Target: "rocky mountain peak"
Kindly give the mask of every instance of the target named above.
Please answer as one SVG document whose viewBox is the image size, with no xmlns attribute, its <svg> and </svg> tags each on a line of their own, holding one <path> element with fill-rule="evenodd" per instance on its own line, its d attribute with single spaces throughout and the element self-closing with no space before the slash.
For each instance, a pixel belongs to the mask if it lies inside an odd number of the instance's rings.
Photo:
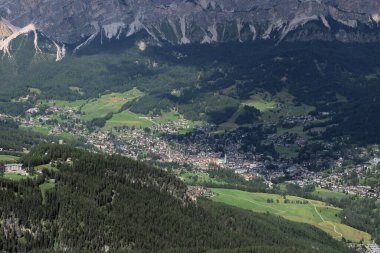
<svg viewBox="0 0 380 253">
<path fill-rule="evenodd" d="M 3 21 L 0 25 L 0 33 L 3 38 L 11 36 L 15 31 L 9 28 L 4 22 L 20 29 L 32 25 L 41 33 L 50 39 L 61 48 L 63 44 L 76 44 L 76 51 L 100 37 L 101 42 L 107 39 L 118 39 L 131 36 L 139 32 L 143 32 L 155 43 L 185 44 L 192 43 L 212 43 L 233 41 L 246 42 L 255 40 L 294 41 L 320 40 L 350 42 L 380 42 L 380 2 L 372 0 L 220 0 L 89 0 L 35 0 L 31 1 L 19 0 L 0 0 L 0 16 Z"/>
</svg>

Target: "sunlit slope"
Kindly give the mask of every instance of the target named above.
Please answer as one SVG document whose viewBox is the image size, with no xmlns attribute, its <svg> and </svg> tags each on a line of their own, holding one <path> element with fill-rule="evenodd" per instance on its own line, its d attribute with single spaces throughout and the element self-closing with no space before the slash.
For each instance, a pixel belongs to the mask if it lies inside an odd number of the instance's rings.
<svg viewBox="0 0 380 253">
<path fill-rule="evenodd" d="M 321 229 L 329 234 L 333 237 L 338 239 L 343 238 L 356 242 L 363 240 L 368 242 L 372 238 L 369 234 L 358 230 L 343 224 L 341 222 L 339 215 L 341 209 L 336 207 L 330 206 L 323 202 L 311 200 L 293 196 L 285 196 L 289 203 L 285 203 L 284 196 L 274 194 L 258 193 L 253 193 L 236 190 L 224 189 L 212 189 L 216 194 L 212 199 L 213 201 L 222 202 L 245 209 L 263 213 L 268 212 L 285 218 L 293 221 L 305 223 L 313 225 Z"/>
</svg>

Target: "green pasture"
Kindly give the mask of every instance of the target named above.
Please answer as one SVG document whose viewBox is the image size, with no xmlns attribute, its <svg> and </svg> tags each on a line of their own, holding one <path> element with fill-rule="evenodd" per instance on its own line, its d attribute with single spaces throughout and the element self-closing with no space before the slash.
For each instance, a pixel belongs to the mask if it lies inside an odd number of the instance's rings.
<svg viewBox="0 0 380 253">
<path fill-rule="evenodd" d="M 83 115 L 82 114 L 81 120 L 88 121 L 97 118 L 101 118 L 105 116 L 110 113 L 116 113 L 121 109 L 124 104 L 137 98 L 143 96 L 143 93 L 137 89 L 133 89 L 129 91 L 122 93 L 112 93 L 101 96 L 100 98 L 91 100 L 82 107 L 81 111 Z"/>
<path fill-rule="evenodd" d="M 153 121 L 144 116 L 133 113 L 128 110 L 126 110 L 119 113 L 113 115 L 113 117 L 109 120 L 107 122 L 104 128 L 108 130 L 113 128 L 116 127 L 124 126 L 128 126 L 133 127 L 131 126 L 146 128 L 144 127 L 149 127 L 153 125 L 154 123 Z"/>
<path fill-rule="evenodd" d="M 15 156 L 9 155 L 0 155 L 0 162 L 12 162 L 17 161 L 21 158 Z"/>
<path fill-rule="evenodd" d="M 320 198 L 325 199 L 331 198 L 340 199 L 338 200 L 349 197 L 351 195 L 344 194 L 346 193 L 337 192 L 326 189 L 320 188 L 316 188 L 316 190 L 311 194 L 313 195 Z"/>
<path fill-rule="evenodd" d="M 211 199 L 214 201 L 221 202 L 256 212 L 266 213 L 266 212 L 283 217 L 283 218 L 297 222 L 306 223 L 318 227 L 329 234 L 336 239 L 340 239 L 343 237 L 348 240 L 356 242 L 363 240 L 367 242 L 371 241 L 371 236 L 367 233 L 358 230 L 341 223 L 339 215 L 342 209 L 330 206 L 323 202 L 305 199 L 299 197 L 291 196 L 285 197 L 290 201 L 306 201 L 306 204 L 286 203 L 284 201 L 284 197 L 280 195 L 261 193 L 253 193 L 236 190 L 224 189 L 212 189 L 216 195 Z M 268 199 L 274 200 L 274 203 L 268 203 Z"/>
</svg>

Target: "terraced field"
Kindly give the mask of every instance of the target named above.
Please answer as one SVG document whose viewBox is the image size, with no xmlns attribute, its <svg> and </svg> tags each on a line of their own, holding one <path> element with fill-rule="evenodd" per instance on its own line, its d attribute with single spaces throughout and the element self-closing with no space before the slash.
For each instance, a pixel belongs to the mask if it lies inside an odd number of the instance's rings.
<svg viewBox="0 0 380 253">
<path fill-rule="evenodd" d="M 348 226 L 341 223 L 339 216 L 341 209 L 336 207 L 330 206 L 323 202 L 305 199 L 293 196 L 285 196 L 289 203 L 285 203 L 283 196 L 274 194 L 258 193 L 253 193 L 235 190 L 225 189 L 212 189 L 216 195 L 211 199 L 214 201 L 221 202 L 256 212 L 269 213 L 280 216 L 286 219 L 298 222 L 306 223 L 317 227 L 321 229 L 337 239 L 344 238 L 356 242 L 363 240 L 367 242 L 371 241 L 371 236 L 369 234 Z"/>
</svg>

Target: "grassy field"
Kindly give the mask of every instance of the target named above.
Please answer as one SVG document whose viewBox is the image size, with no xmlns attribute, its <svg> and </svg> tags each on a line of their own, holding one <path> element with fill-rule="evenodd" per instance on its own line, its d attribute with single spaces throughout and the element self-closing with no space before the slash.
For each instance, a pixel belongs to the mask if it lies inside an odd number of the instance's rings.
<svg viewBox="0 0 380 253">
<path fill-rule="evenodd" d="M 80 100 L 70 101 L 58 100 L 54 100 L 52 101 L 40 101 L 40 104 L 44 104 L 50 106 L 55 106 L 71 108 L 75 108 L 77 109 L 84 105 L 87 101 L 88 100 Z"/>
<path fill-rule="evenodd" d="M 21 158 L 15 156 L 7 155 L 0 155 L 0 162 L 12 162 L 17 161 Z"/>
<path fill-rule="evenodd" d="M 157 123 L 163 123 L 179 121 L 181 119 L 181 115 L 177 112 L 173 110 L 169 112 L 162 113 L 162 116 L 158 119 L 154 121 Z"/>
<path fill-rule="evenodd" d="M 268 94 L 256 94 L 252 96 L 251 99 L 244 101 L 243 104 L 246 105 L 254 107 L 262 112 L 264 112 L 275 109 L 277 104 L 275 100 Z"/>
<path fill-rule="evenodd" d="M 43 165 L 36 166 L 33 168 L 37 171 L 43 171 L 41 170 L 45 169 L 53 171 L 57 171 L 57 168 L 52 166 L 53 165 L 47 164 Z"/>
<path fill-rule="evenodd" d="M 82 107 L 81 111 L 84 115 L 81 118 L 82 120 L 87 121 L 97 118 L 105 117 L 109 113 L 115 113 L 121 109 L 124 104 L 128 102 L 144 95 L 142 92 L 137 89 L 133 89 L 129 91 L 122 93 L 113 93 L 101 96 L 100 98 L 91 100 Z"/>
<path fill-rule="evenodd" d="M 326 189 L 320 188 L 316 188 L 316 189 L 312 194 L 317 197 L 319 197 L 323 199 L 331 198 L 340 199 L 346 198 L 350 195 L 346 195 L 345 193 L 337 192 Z"/>
<path fill-rule="evenodd" d="M 129 111 L 130 110 L 125 110 L 120 113 L 114 114 L 112 118 L 108 120 L 104 128 L 108 130 L 119 126 L 129 126 L 142 127 L 142 128 L 151 126 L 155 123 L 142 115 L 138 115 Z"/>
<path fill-rule="evenodd" d="M 367 242 L 371 241 L 371 236 L 367 233 L 358 230 L 341 223 L 341 221 L 338 215 L 341 211 L 341 209 L 328 205 L 322 202 L 291 196 L 287 196 L 287 199 L 291 201 L 306 201 L 306 204 L 284 203 L 283 196 L 274 194 L 258 193 L 253 193 L 227 189 L 211 189 L 217 194 L 211 199 L 214 201 L 221 202 L 256 212 L 268 212 L 292 221 L 306 223 L 318 227 L 332 236 L 337 239 L 344 238 L 358 243 L 362 239 Z M 268 203 L 267 199 L 273 199 L 275 203 Z"/>
<path fill-rule="evenodd" d="M 25 176 L 14 173 L 5 173 L 3 177 L 4 178 L 15 181 L 17 181 L 29 178 L 34 178 L 37 176 Z"/>
<path fill-rule="evenodd" d="M 286 89 L 274 95 L 267 93 L 259 93 L 255 94 L 248 100 L 242 102 L 242 104 L 254 107 L 262 112 L 262 117 L 264 121 L 272 122 L 276 122 L 282 117 L 293 116 L 306 115 L 315 108 L 308 105 L 295 103 L 295 97 L 290 94 Z"/>
<path fill-rule="evenodd" d="M 162 116 L 157 119 L 150 119 L 148 115 L 142 115 L 136 114 L 128 110 L 126 110 L 119 113 L 113 115 L 113 117 L 109 120 L 107 122 L 104 128 L 105 130 L 109 130 L 115 127 L 124 126 L 145 128 L 146 127 L 150 127 L 156 124 L 162 124 L 170 122 L 175 122 L 179 121 L 182 117 L 179 113 L 173 110 L 169 112 L 162 113 Z M 178 134 L 184 134 L 192 130 L 196 126 L 204 123 L 201 122 L 188 121 L 188 128 L 179 131 Z"/>
</svg>

